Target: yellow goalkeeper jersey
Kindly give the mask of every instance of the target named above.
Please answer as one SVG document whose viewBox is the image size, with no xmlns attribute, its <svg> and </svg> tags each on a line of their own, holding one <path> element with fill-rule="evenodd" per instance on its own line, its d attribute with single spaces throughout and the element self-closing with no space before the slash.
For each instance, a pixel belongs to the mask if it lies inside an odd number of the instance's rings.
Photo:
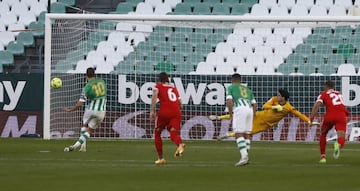
<svg viewBox="0 0 360 191">
<path fill-rule="evenodd" d="M 272 106 L 279 105 L 276 95 L 264 104 L 262 108 L 263 109 L 262 111 L 258 111 L 256 112 L 256 116 L 254 117 L 252 134 L 265 130 L 276 125 L 279 121 L 290 113 L 291 113 L 302 120 L 308 123 L 310 123 L 310 119 L 299 111 L 287 101 L 282 107 L 283 107 L 282 111 L 279 111 L 272 109 Z"/>
</svg>

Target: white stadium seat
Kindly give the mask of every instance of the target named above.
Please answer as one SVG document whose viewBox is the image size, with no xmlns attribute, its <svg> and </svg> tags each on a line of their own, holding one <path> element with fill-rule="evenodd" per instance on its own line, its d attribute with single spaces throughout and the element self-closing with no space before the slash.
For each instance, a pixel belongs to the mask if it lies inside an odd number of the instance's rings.
<svg viewBox="0 0 360 191">
<path fill-rule="evenodd" d="M 36 16 L 33 12 L 27 11 L 28 12 L 23 12 L 19 14 L 19 22 L 23 23 L 26 27 L 27 26 L 32 22 L 36 21 Z"/>
<path fill-rule="evenodd" d="M 234 53 L 234 49 L 232 45 L 228 43 L 222 42 L 221 42 L 217 44 L 215 51 L 215 53 L 224 55 L 225 56 L 233 55 Z"/>
<path fill-rule="evenodd" d="M 16 23 L 18 21 L 17 18 L 16 14 L 15 14 L 12 12 L 9 12 L 5 13 L 1 13 L 1 19 L 6 26 L 10 25 L 8 24 Z"/>
<path fill-rule="evenodd" d="M 294 35 L 290 35 L 285 38 L 285 44 L 289 45 L 291 48 L 295 48 L 297 45 L 303 43 L 303 37 L 296 34 L 292 34 Z"/>
<path fill-rule="evenodd" d="M 267 36 L 265 40 L 265 45 L 270 47 L 274 48 L 278 46 L 280 46 L 284 44 L 284 37 L 281 35 L 276 34 L 272 34 L 272 35 Z"/>
<path fill-rule="evenodd" d="M 272 16 L 285 16 L 289 15 L 289 12 L 287 7 L 285 6 L 274 4 L 276 5 L 272 6 L 270 14 Z"/>
<path fill-rule="evenodd" d="M 230 44 L 230 45 L 234 46 L 234 47 L 243 45 L 245 43 L 244 40 L 244 35 L 242 35 L 233 33 L 231 34 L 227 37 L 226 43 Z"/>
<path fill-rule="evenodd" d="M 205 62 L 202 62 L 198 63 L 198 64 L 196 68 L 195 74 L 201 74 L 205 75 L 210 74 L 215 74 L 215 69 L 213 65 L 208 64 Z"/>
<path fill-rule="evenodd" d="M 314 6 L 310 9 L 309 16 L 326 16 L 327 14 L 327 9 L 323 6 L 318 5 Z"/>
<path fill-rule="evenodd" d="M 321 6 L 322 7 L 326 7 L 324 8 L 328 9 L 332 6 L 334 5 L 333 0 L 316 0 L 315 6 L 316 5 Z"/>
<path fill-rule="evenodd" d="M 262 45 L 258 45 L 260 46 L 256 46 L 254 50 L 254 55 L 257 55 L 265 57 L 273 55 L 273 51 L 271 47 L 270 46 Z"/>
<path fill-rule="evenodd" d="M 206 58 L 206 63 L 209 65 L 215 66 L 224 64 L 224 57 L 223 55 L 212 52 L 208 54 Z"/>
<path fill-rule="evenodd" d="M 177 4 L 182 2 L 182 0 L 165 0 L 164 3 L 168 4 L 172 7 L 170 8 L 175 8 Z"/>
<path fill-rule="evenodd" d="M 284 60 L 282 56 L 281 55 L 274 54 L 272 55 L 265 58 L 265 60 L 266 64 L 271 65 L 275 68 L 279 68 L 277 67 L 284 62 Z"/>
<path fill-rule="evenodd" d="M 255 74 L 255 70 L 253 66 L 248 64 L 242 64 L 244 65 L 240 65 L 236 67 L 236 72 L 240 74 L 241 75 L 251 75 Z"/>
<path fill-rule="evenodd" d="M 352 0 L 335 0 L 334 6 L 335 5 L 340 5 L 345 7 L 345 9 L 350 9 L 351 8 L 353 4 Z"/>
<path fill-rule="evenodd" d="M 3 46 L 7 46 L 9 42 L 10 42 L 15 40 L 15 37 L 14 33 L 6 31 L 7 32 L 0 32 L 0 42 L 1 42 Z"/>
<path fill-rule="evenodd" d="M 0 13 L 2 14 L 8 12 L 10 12 L 10 6 L 6 3 L 2 3 L 1 1 L 0 6 Z"/>
<path fill-rule="evenodd" d="M 264 16 L 269 15 L 269 11 L 267 7 L 259 4 L 255 4 L 252 8 L 251 11 L 251 15 L 258 16 Z"/>
<path fill-rule="evenodd" d="M 233 66 L 231 65 L 224 64 L 222 65 L 217 65 L 216 69 L 215 74 L 224 75 L 229 75 L 234 74 L 235 70 Z"/>
<path fill-rule="evenodd" d="M 15 13 L 17 15 L 23 12 L 26 12 L 30 10 L 28 5 L 24 3 L 20 3 L 18 0 L 17 3 L 13 3 L 11 6 L 11 12 Z M 16 2 L 15 0 L 14 2 Z"/>
<path fill-rule="evenodd" d="M 145 41 L 146 38 L 145 37 L 144 33 L 134 32 L 133 32 L 129 34 L 128 39 L 128 44 L 129 42 L 131 46 L 131 42 L 133 41 L 134 45 L 137 46 L 138 44 L 139 43 Z"/>
<path fill-rule="evenodd" d="M 274 52 L 275 55 L 278 55 L 282 57 L 283 59 L 287 57 L 293 52 L 293 49 L 291 45 L 287 44 L 283 44 L 283 45 L 275 47 Z M 299 44 L 297 44 L 293 46 L 295 47 L 293 48 L 297 47 L 295 46 Z"/>
<path fill-rule="evenodd" d="M 229 56 L 227 58 L 226 64 L 229 65 L 234 66 L 232 67 L 237 67 L 239 65 L 245 64 L 244 59 L 242 56 L 243 55 L 239 55 L 236 54 Z"/>
<path fill-rule="evenodd" d="M 170 5 L 162 3 L 163 4 L 160 4 L 156 5 L 154 13 L 156 15 L 164 15 L 172 11 L 172 9 Z"/>
<path fill-rule="evenodd" d="M 15 23 L 13 23 L 9 24 L 8 29 L 8 31 L 13 32 L 14 35 L 16 36 L 21 32 L 25 30 L 25 25 L 23 23 L 19 22 Z"/>
<path fill-rule="evenodd" d="M 297 0 L 297 2 L 295 6 L 297 5 L 301 5 L 306 7 L 306 9 L 310 9 L 313 5 L 314 7 L 314 0 Z"/>
<path fill-rule="evenodd" d="M 46 11 L 47 11 L 47 6 L 44 4 L 40 2 L 36 3 L 34 3 L 30 5 L 30 11 L 32 12 L 37 16 L 39 16 L 41 12 Z"/>
<path fill-rule="evenodd" d="M 257 35 L 250 35 L 246 37 L 246 44 L 248 44 L 252 46 L 253 48 L 259 45 L 265 44 L 264 43 L 263 36 Z"/>
<path fill-rule="evenodd" d="M 116 32 L 111 32 L 108 37 L 108 42 L 109 42 L 115 45 L 117 44 L 121 44 L 126 42 L 125 40 L 125 36 L 122 32 L 118 31 L 114 31 Z"/>
<path fill-rule="evenodd" d="M 269 64 L 261 64 L 257 66 L 257 69 L 255 73 L 257 75 L 275 75 L 275 71 L 273 66 Z"/>
<path fill-rule="evenodd" d="M 338 67 L 338 69 L 336 74 L 331 74 L 333 75 L 346 76 L 350 76 L 357 75 L 356 70 L 353 64 L 340 64 Z"/>
<path fill-rule="evenodd" d="M 259 4 L 266 7 L 268 9 L 269 9 L 274 5 L 278 3 L 276 1 L 278 0 L 259 0 Z"/>
<path fill-rule="evenodd" d="M 289 9 L 291 9 L 295 4 L 295 0 L 278 0 L 278 5 L 284 6 L 288 8 Z"/>
<path fill-rule="evenodd" d="M 335 5 L 330 7 L 328 15 L 331 16 L 346 16 L 347 12 L 346 14 L 346 8 L 342 5 Z"/>
<path fill-rule="evenodd" d="M 96 51 L 97 52 L 102 55 L 105 56 L 107 56 L 111 54 L 115 54 L 116 46 L 113 44 L 107 41 L 102 41 L 98 43 Z"/>
<path fill-rule="evenodd" d="M 305 5 L 299 4 L 297 4 L 293 6 L 290 13 L 291 16 L 308 16 L 308 9 Z"/>
<path fill-rule="evenodd" d="M 143 14 L 147 15 L 146 14 L 150 15 L 154 13 L 154 11 L 152 5 L 147 3 L 142 2 L 140 3 L 136 6 L 136 9 L 135 14 Z"/>
</svg>

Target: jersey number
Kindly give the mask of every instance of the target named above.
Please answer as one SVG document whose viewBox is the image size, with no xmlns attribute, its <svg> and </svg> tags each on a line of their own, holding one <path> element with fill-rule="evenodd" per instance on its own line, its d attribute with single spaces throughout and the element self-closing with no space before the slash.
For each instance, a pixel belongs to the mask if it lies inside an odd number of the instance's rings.
<svg viewBox="0 0 360 191">
<path fill-rule="evenodd" d="M 175 93 L 174 93 L 172 88 L 170 88 L 169 90 L 168 88 L 167 94 L 168 92 L 168 97 L 170 101 L 175 102 L 177 99 L 177 97 Z"/>
<path fill-rule="evenodd" d="M 336 94 L 332 93 L 330 94 L 329 95 L 332 100 L 332 104 L 335 105 L 339 105 L 343 104 L 343 100 L 341 96 L 341 95 Z"/>
<path fill-rule="evenodd" d="M 103 83 L 97 83 L 92 85 L 92 89 L 94 90 L 97 97 L 100 96 L 104 96 L 105 94 L 105 87 Z"/>
<path fill-rule="evenodd" d="M 248 94 L 246 88 L 241 87 L 239 88 L 241 96 L 244 98 L 248 98 Z"/>
</svg>

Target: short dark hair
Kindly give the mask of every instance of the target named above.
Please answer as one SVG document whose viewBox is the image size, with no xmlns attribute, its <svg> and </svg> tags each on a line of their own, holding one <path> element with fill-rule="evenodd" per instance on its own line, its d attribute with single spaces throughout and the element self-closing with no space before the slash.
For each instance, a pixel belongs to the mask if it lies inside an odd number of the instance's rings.
<svg viewBox="0 0 360 191">
<path fill-rule="evenodd" d="M 278 91 L 281 96 L 285 98 L 285 100 L 288 100 L 290 97 L 290 95 L 288 91 L 284 89 L 279 89 Z"/>
<path fill-rule="evenodd" d="M 90 78 L 94 77 L 95 75 L 95 69 L 91 67 L 90 67 L 88 68 L 87 68 L 86 72 L 86 76 Z"/>
<path fill-rule="evenodd" d="M 241 75 L 239 73 L 235 73 L 233 74 L 231 79 L 237 81 L 241 81 Z"/>
<path fill-rule="evenodd" d="M 334 88 L 335 87 L 335 83 L 333 81 L 329 80 L 325 82 L 325 86 L 329 88 Z"/>
<path fill-rule="evenodd" d="M 161 72 L 159 75 L 159 81 L 164 83 L 165 82 L 169 82 L 169 78 L 166 72 Z"/>
</svg>

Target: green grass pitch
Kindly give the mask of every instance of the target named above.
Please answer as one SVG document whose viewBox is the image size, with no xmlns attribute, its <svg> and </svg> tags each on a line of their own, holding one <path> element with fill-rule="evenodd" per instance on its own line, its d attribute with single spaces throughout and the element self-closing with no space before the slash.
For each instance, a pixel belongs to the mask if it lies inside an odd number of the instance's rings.
<svg viewBox="0 0 360 191">
<path fill-rule="evenodd" d="M 163 166 L 156 166 L 153 161 L 157 159 L 154 145 L 152 140 L 89 140 L 87 147 L 87 153 L 78 152 L 64 153 L 63 148 L 73 143 L 75 140 L 63 140 L 17 139 L 6 138 L 8 139 L 0 139 L 0 190 L 7 191 L 26 191 L 30 190 L 43 191 L 83 191 L 103 191 L 107 190 L 130 191 L 134 190 L 143 191 L 180 191 L 229 191 L 233 190 L 242 191 L 325 191 L 360 191 L 359 175 L 360 171 L 360 155 L 359 144 L 347 144 L 343 150 L 338 160 L 332 159 L 332 143 L 327 147 L 328 164 L 318 164 L 319 157 L 318 144 L 266 142 L 253 142 L 250 154 L 250 164 L 243 167 L 234 167 L 240 156 L 234 141 L 186 141 L 187 147 L 182 158 L 173 158 L 175 147 L 170 141 L 164 141 L 164 153 L 168 163 Z"/>
</svg>

